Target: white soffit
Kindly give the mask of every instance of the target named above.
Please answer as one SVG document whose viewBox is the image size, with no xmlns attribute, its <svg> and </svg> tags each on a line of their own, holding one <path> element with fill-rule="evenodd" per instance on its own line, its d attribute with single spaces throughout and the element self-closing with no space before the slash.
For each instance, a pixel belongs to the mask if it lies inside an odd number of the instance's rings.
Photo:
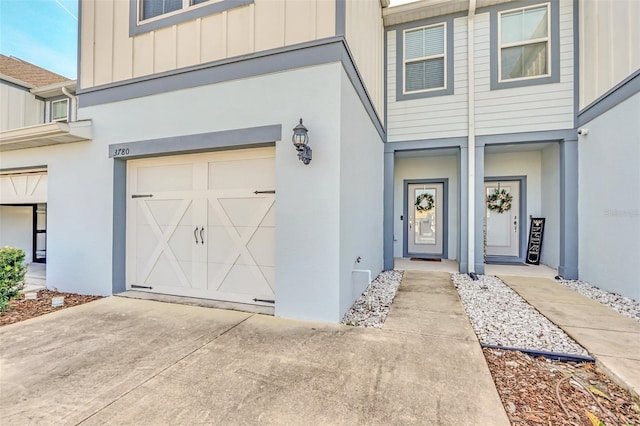
<svg viewBox="0 0 640 426">
<path fill-rule="evenodd" d="M 4 131 L 0 132 L 0 152 L 21 149 L 84 141 L 90 140 L 92 136 L 92 124 L 91 120 L 83 120 L 74 122 L 54 122 Z"/>
<path fill-rule="evenodd" d="M 385 27 L 426 19 L 439 16 L 468 11 L 469 4 L 469 0 L 421 0 L 414 2 L 400 5 L 384 9 L 383 14 L 384 23 Z M 477 0 L 476 5 L 476 9 L 502 3 L 505 3 L 511 0 Z"/>
</svg>

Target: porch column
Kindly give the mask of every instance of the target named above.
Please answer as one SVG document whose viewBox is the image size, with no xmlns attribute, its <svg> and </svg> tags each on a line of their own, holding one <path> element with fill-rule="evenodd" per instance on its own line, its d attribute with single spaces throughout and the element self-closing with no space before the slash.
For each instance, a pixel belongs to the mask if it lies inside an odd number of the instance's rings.
<svg viewBox="0 0 640 426">
<path fill-rule="evenodd" d="M 484 144 L 475 146 L 475 201 L 474 205 L 470 207 L 474 209 L 475 224 L 474 229 L 469 231 L 474 233 L 474 251 L 475 255 L 474 264 L 474 271 L 478 274 L 484 274 L 485 265 L 484 264 L 484 239 L 485 201 L 485 195 L 484 182 L 485 174 L 484 169 L 485 157 L 484 159 L 485 149 Z M 477 139 L 475 144 L 478 144 Z"/>
<path fill-rule="evenodd" d="M 562 140 L 560 143 L 560 254 L 558 271 L 559 275 L 567 279 L 578 279 L 578 143 L 577 136 L 575 140 Z"/>
<path fill-rule="evenodd" d="M 391 270 L 394 266 L 393 246 L 394 234 L 393 210 L 394 202 L 394 161 L 395 153 L 393 151 L 384 153 L 384 179 L 383 204 L 383 270 Z"/>
<path fill-rule="evenodd" d="M 126 291 L 126 187 L 126 160 L 114 158 L 113 163 L 113 221 L 112 225 L 113 229 L 112 240 L 112 290 L 113 294 L 120 293 Z"/>
<path fill-rule="evenodd" d="M 458 248 L 459 272 L 464 273 L 469 273 L 468 254 L 468 219 L 469 215 L 468 176 L 468 146 L 461 146 L 458 155 L 459 174 L 458 183 L 458 196 L 459 206 L 458 227 L 459 231 L 458 240 Z"/>
</svg>

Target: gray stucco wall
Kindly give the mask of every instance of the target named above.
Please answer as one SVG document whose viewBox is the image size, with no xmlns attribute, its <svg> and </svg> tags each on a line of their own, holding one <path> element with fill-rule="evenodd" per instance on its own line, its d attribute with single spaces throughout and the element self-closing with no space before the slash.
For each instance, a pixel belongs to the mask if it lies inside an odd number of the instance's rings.
<svg viewBox="0 0 640 426">
<path fill-rule="evenodd" d="M 589 131 L 587 135 L 580 136 L 579 145 L 579 277 L 598 287 L 640 300 L 640 264 L 638 260 L 640 252 L 640 120 L 640 92 L 636 94 L 593 120 L 581 126 Z"/>
</svg>

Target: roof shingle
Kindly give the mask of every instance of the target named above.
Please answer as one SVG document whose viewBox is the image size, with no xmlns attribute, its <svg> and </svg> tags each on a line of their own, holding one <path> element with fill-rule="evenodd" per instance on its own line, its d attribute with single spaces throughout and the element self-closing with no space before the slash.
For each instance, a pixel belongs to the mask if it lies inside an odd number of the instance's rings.
<svg viewBox="0 0 640 426">
<path fill-rule="evenodd" d="M 62 82 L 67 81 L 70 79 L 42 68 L 35 65 L 12 56 L 7 56 L 0 54 L 0 73 L 26 83 L 35 87 L 39 87 Z"/>
</svg>

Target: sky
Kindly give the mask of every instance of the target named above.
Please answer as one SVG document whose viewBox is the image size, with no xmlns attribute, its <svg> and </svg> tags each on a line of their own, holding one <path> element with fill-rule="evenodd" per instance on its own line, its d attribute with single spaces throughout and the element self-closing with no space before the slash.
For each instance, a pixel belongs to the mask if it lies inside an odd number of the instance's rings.
<svg viewBox="0 0 640 426">
<path fill-rule="evenodd" d="M 71 79 L 75 79 L 77 72 L 77 0 L 0 0 L 0 53 L 9 56 L 13 56 L 47 69 Z"/>
<path fill-rule="evenodd" d="M 0 0 L 0 53 L 9 56 L 13 56 L 47 69 L 71 79 L 76 79 L 77 69 L 77 32 L 78 0 Z M 391 0 L 391 5 L 397 5 L 416 0 Z"/>
</svg>

